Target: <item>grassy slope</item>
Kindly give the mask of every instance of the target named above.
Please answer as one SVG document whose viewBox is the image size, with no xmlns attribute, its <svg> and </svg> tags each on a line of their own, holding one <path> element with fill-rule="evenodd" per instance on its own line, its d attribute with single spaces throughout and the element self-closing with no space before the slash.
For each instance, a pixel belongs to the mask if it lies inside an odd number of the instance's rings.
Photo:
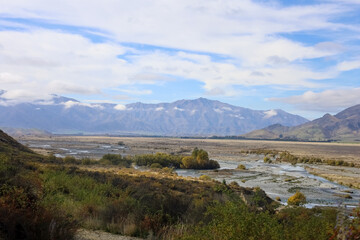
<svg viewBox="0 0 360 240">
<path fill-rule="evenodd" d="M 207 207 L 215 201 L 219 202 L 232 201 L 243 199 L 247 201 L 250 207 L 257 208 L 271 209 L 272 200 L 268 198 L 262 190 L 245 189 L 235 185 L 231 186 L 217 182 L 209 181 L 190 181 L 172 174 L 158 172 L 141 174 L 135 170 L 122 170 L 118 168 L 107 167 L 107 171 L 95 170 L 88 166 L 82 166 L 81 170 L 76 165 L 66 164 L 60 159 L 46 157 L 36 154 L 0 130 L 0 182 L 2 186 L 0 190 L 0 224 L 5 227 L 0 229 L 0 233 L 7 238 L 19 238 L 23 236 L 30 239 L 48 239 L 51 234 L 58 239 L 70 239 L 74 229 L 78 226 L 94 229 L 101 229 L 111 232 L 146 237 L 150 232 L 159 236 L 164 235 L 172 225 L 198 223 Z M 51 222 L 56 220 L 58 224 L 49 232 Z"/>
</svg>

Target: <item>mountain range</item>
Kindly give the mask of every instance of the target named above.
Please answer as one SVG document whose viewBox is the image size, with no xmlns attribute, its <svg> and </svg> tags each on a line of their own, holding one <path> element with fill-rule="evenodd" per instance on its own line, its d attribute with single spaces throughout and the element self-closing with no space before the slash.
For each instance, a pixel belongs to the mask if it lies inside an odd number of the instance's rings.
<svg viewBox="0 0 360 240">
<path fill-rule="evenodd" d="M 284 139 L 304 141 L 360 141 L 360 105 L 356 105 L 342 111 L 335 115 L 326 114 L 322 117 L 306 123 L 296 126 L 290 127 L 277 124 L 258 130 L 253 131 L 242 136 L 246 138 L 259 139 Z"/>
<path fill-rule="evenodd" d="M 39 129 L 53 133 L 65 134 L 76 134 L 80 133 L 89 134 L 148 135 L 171 136 L 208 136 L 215 135 L 222 136 L 242 134 L 257 129 L 263 128 L 273 124 L 280 124 L 286 126 L 295 126 L 309 121 L 301 116 L 291 114 L 279 109 L 265 110 L 253 110 L 203 98 L 192 100 L 181 100 L 170 103 L 148 104 L 138 102 L 125 105 L 104 103 L 92 104 L 80 102 L 74 99 L 54 95 L 51 100 L 13 104 L 0 97 L 0 127 L 22 128 L 26 129 L 33 128 Z"/>
</svg>

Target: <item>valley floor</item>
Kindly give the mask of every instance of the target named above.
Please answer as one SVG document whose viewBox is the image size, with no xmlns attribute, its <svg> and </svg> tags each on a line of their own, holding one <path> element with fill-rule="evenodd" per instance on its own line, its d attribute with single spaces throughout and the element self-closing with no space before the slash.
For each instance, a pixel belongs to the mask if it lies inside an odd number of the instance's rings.
<svg viewBox="0 0 360 240">
<path fill-rule="evenodd" d="M 129 155 L 143 154 L 161 152 L 179 154 L 189 154 L 195 146 L 205 149 L 213 159 L 228 161 L 237 161 L 244 156 L 245 151 L 258 149 L 267 150 L 288 151 L 290 154 L 301 157 L 314 157 L 328 160 L 343 161 L 349 163 L 354 163 L 357 167 L 330 166 L 325 164 L 317 165 L 312 165 L 306 164 L 307 170 L 311 173 L 350 187 L 360 188 L 359 176 L 360 174 L 360 144 L 304 142 L 267 141 L 255 140 L 239 140 L 191 139 L 169 138 L 125 137 L 93 136 L 61 136 L 39 137 L 24 136 L 18 138 L 19 141 L 40 153 L 45 154 L 55 153 L 61 156 L 70 155 L 80 157 L 101 158 L 103 154 L 108 152 Z"/>
<path fill-rule="evenodd" d="M 23 136 L 16 139 L 41 153 L 51 152 L 55 149 L 59 152 L 59 148 L 67 148 L 70 144 L 73 148 L 75 143 L 81 151 L 85 148 L 95 148 L 101 145 L 115 145 L 121 141 L 127 148 L 121 152 L 128 154 L 140 154 L 152 152 L 181 153 L 190 153 L 195 146 L 206 149 L 213 158 L 221 158 L 225 160 L 233 160 L 247 150 L 263 149 L 283 151 L 287 151 L 296 156 L 312 156 L 326 159 L 341 160 L 351 163 L 360 164 L 360 144 L 340 143 L 301 142 L 270 141 L 256 140 L 238 140 L 194 139 L 166 138 L 122 137 L 94 136 L 62 136 L 40 137 Z M 57 145 L 54 149 L 38 146 L 41 142 L 46 145 L 50 142 L 55 142 Z M 86 155 L 86 152 L 79 151 L 78 156 Z M 37 142 L 37 146 L 31 146 L 31 142 Z"/>
</svg>

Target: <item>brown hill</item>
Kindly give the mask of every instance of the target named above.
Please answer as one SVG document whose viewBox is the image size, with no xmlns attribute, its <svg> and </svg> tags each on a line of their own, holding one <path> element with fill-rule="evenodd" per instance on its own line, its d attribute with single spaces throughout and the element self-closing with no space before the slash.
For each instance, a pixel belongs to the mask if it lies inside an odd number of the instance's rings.
<svg viewBox="0 0 360 240">
<path fill-rule="evenodd" d="M 22 152 L 33 153 L 30 149 L 21 144 L 11 137 L 1 130 L 0 131 L 0 153 L 18 152 Z"/>
<path fill-rule="evenodd" d="M 253 131 L 249 133 L 242 135 L 246 138 L 259 139 L 280 139 L 289 140 L 312 141 L 360 141 L 360 105 L 355 105 L 357 106 L 350 107 L 335 115 L 326 114 L 322 117 L 298 126 L 292 127 L 285 127 L 278 124 L 277 125 L 273 125 L 263 129 Z"/>
</svg>

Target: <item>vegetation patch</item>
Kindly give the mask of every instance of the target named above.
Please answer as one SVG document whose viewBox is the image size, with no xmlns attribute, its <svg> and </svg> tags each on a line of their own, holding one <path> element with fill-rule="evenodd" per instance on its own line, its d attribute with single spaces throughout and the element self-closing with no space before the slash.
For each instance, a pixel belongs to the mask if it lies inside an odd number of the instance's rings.
<svg viewBox="0 0 360 240">
<path fill-rule="evenodd" d="M 306 204 L 306 198 L 304 194 L 299 191 L 296 191 L 296 192 L 293 196 L 289 197 L 287 201 L 288 205 L 293 205 L 298 206 Z"/>
</svg>

